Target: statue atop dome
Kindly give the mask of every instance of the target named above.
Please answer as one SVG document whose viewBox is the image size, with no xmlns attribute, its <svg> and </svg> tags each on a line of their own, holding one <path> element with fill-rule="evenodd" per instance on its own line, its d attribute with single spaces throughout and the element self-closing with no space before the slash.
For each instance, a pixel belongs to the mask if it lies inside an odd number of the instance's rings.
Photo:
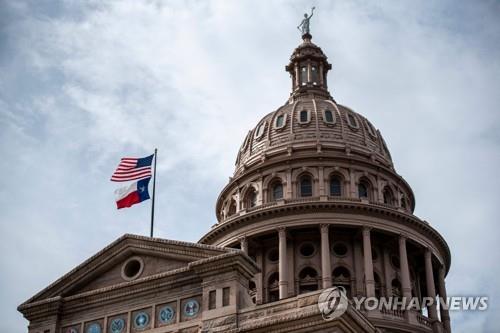
<svg viewBox="0 0 500 333">
<path fill-rule="evenodd" d="M 311 13 L 308 17 L 307 13 L 304 14 L 304 18 L 301 22 L 297 28 L 298 29 L 302 32 L 302 36 L 310 34 L 310 20 L 313 15 L 313 14 L 315 7 L 313 7 L 312 6 Z"/>
</svg>

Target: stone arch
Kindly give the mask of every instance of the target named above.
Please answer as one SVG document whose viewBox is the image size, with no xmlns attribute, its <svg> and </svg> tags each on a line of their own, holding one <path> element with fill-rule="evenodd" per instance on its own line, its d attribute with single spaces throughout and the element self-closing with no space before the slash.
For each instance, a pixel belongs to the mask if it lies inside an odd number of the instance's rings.
<svg viewBox="0 0 500 333">
<path fill-rule="evenodd" d="M 262 195 L 260 190 L 261 186 L 258 182 L 250 182 L 244 186 L 240 193 L 240 207 L 242 207 L 245 209 L 252 208 L 249 204 L 249 195 L 250 195 L 252 191 L 254 191 L 256 195 L 255 202 L 255 206 L 259 205 L 262 201 Z"/>
<path fill-rule="evenodd" d="M 300 184 L 304 177 L 310 177 L 312 187 L 310 196 L 318 196 L 318 180 L 319 182 L 318 172 L 317 168 L 308 168 L 304 169 L 297 169 L 292 172 L 292 176 L 293 182 L 296 186 L 293 186 L 293 196 L 297 198 L 301 197 Z"/>
<path fill-rule="evenodd" d="M 346 294 L 349 299 L 352 294 L 352 285 L 354 278 L 352 271 L 348 266 L 349 265 L 340 264 L 335 266 L 335 267 L 332 271 L 332 286 L 341 286 L 346 290 Z"/>
<path fill-rule="evenodd" d="M 265 282 L 267 294 L 267 301 L 269 302 L 273 302 L 279 300 L 279 272 L 276 270 L 274 270 L 269 272 L 266 276 Z"/>
<path fill-rule="evenodd" d="M 327 176 L 326 182 L 327 186 L 327 192 L 329 196 L 338 196 L 343 197 L 347 196 L 348 188 L 348 183 L 343 173 L 336 170 L 332 170 Z M 337 186 L 334 184 L 335 180 L 338 180 L 340 188 L 341 189 L 337 189 Z"/>
<path fill-rule="evenodd" d="M 320 275 L 317 268 L 313 265 L 305 265 L 299 270 L 297 270 L 298 274 L 297 276 L 298 286 L 298 293 L 300 294 L 317 290 L 321 287 L 319 286 L 320 280 Z"/>
<path fill-rule="evenodd" d="M 396 201 L 396 197 L 395 193 L 390 185 L 385 185 L 382 190 L 382 199 L 383 203 L 391 206 L 395 206 Z"/>
<path fill-rule="evenodd" d="M 357 190 L 357 194 L 358 198 L 365 198 L 371 201 L 373 201 L 375 197 L 375 191 L 374 182 L 367 176 L 363 175 L 357 179 L 356 184 Z"/>
</svg>

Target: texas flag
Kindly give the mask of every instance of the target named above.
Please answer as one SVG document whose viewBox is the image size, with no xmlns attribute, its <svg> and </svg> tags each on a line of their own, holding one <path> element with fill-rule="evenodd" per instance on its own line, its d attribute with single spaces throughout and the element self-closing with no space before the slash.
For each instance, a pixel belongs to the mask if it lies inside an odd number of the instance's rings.
<svg viewBox="0 0 500 333">
<path fill-rule="evenodd" d="M 151 178 L 147 178 L 135 182 L 128 186 L 120 188 L 115 190 L 117 209 L 126 208 L 146 200 L 150 199 L 148 188 L 149 182 Z"/>
</svg>

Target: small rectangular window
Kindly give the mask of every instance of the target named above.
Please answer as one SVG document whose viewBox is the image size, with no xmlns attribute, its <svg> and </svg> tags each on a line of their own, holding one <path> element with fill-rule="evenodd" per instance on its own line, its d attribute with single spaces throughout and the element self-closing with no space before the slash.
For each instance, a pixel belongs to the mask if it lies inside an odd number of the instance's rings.
<svg viewBox="0 0 500 333">
<path fill-rule="evenodd" d="M 328 123 L 332 123 L 334 122 L 333 117 L 332 111 L 328 110 L 326 110 L 325 113 L 325 121 Z"/>
<path fill-rule="evenodd" d="M 225 287 L 224 289 L 223 287 L 223 306 L 228 306 L 230 303 L 230 289 L 229 287 Z"/>
<path fill-rule="evenodd" d="M 216 307 L 216 290 L 213 290 L 209 292 L 209 305 L 208 303 L 209 310 L 215 309 Z"/>
<path fill-rule="evenodd" d="M 317 85 L 319 80 L 319 77 L 318 72 L 316 66 L 312 66 L 311 69 L 311 77 L 313 85 Z"/>
<path fill-rule="evenodd" d="M 276 127 L 279 128 L 283 127 L 284 125 L 284 115 L 279 115 L 276 119 Z"/>
<path fill-rule="evenodd" d="M 301 66 L 301 70 L 300 77 L 301 85 L 305 86 L 308 80 L 307 79 L 307 67 L 303 66 L 302 68 Z"/>
</svg>

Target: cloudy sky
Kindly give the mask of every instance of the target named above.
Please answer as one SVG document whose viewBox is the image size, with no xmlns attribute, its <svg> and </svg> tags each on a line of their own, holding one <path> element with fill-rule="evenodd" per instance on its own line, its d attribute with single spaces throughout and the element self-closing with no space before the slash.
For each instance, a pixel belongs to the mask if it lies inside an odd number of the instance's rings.
<svg viewBox="0 0 500 333">
<path fill-rule="evenodd" d="M 16 306 L 124 233 L 148 234 L 150 203 L 119 211 L 115 209 L 113 192 L 118 186 L 108 180 L 121 156 L 144 156 L 159 148 L 157 189 L 156 236 L 196 242 L 215 222 L 214 205 L 218 193 L 232 173 L 237 150 L 247 131 L 264 115 L 282 105 L 289 95 L 290 83 L 284 67 L 300 39 L 296 27 L 312 3 L 318 8 L 311 23 L 314 42 L 321 46 L 333 64 L 328 83 L 335 99 L 368 117 L 385 136 L 398 172 L 412 185 L 417 199 L 416 215 L 429 221 L 448 240 L 452 253 L 452 266 L 447 282 L 449 295 L 489 295 L 491 306 L 487 312 L 452 312 L 454 332 L 493 332 L 498 324 L 500 289 L 500 254 L 498 206 L 500 202 L 500 108 L 500 4 L 496 1 L 220 1 L 6 1 L 0 1 L 0 155 L 0 264 L 1 332 L 25 332 L 27 323 L 16 310 Z"/>
</svg>

